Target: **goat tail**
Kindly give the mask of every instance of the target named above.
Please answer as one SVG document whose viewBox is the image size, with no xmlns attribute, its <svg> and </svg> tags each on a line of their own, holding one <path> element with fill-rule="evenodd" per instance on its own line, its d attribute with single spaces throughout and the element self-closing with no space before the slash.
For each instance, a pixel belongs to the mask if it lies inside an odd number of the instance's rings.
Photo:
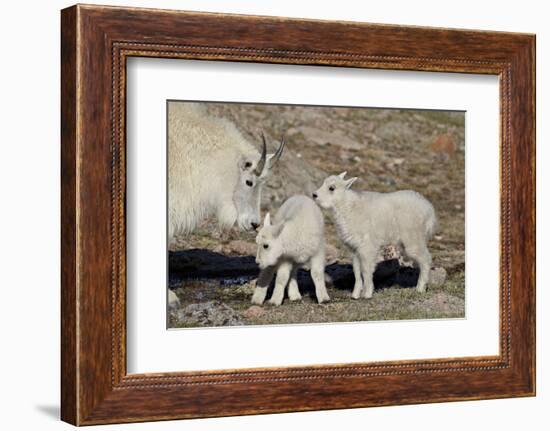
<svg viewBox="0 0 550 431">
<path fill-rule="evenodd" d="M 427 220 L 426 225 L 426 234 L 428 239 L 431 239 L 436 232 L 438 232 L 440 225 L 439 227 L 439 222 L 434 209 L 433 211 L 433 207 L 430 215 Z"/>
</svg>

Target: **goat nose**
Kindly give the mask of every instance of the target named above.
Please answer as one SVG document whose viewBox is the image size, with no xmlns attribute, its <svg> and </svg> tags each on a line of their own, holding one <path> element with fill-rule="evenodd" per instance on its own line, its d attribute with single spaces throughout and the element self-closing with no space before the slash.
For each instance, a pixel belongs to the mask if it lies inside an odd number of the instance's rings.
<svg viewBox="0 0 550 431">
<path fill-rule="evenodd" d="M 313 200 L 314 198 L 315 200 L 318 196 L 317 193 L 313 192 L 315 193 L 312 193 Z"/>
<path fill-rule="evenodd" d="M 255 222 L 251 222 L 251 225 L 254 230 L 258 230 L 257 229 L 259 226 L 259 224 Z"/>
</svg>

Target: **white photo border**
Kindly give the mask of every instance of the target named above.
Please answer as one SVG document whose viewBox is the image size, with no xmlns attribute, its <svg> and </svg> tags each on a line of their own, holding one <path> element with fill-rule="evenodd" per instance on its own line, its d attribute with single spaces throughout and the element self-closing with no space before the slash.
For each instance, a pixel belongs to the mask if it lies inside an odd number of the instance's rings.
<svg viewBox="0 0 550 431">
<path fill-rule="evenodd" d="M 327 364 L 454 357 L 499 355 L 499 225 L 493 221 L 500 219 L 499 192 L 499 82 L 497 76 L 430 72 L 388 71 L 329 67 L 240 63 L 131 57 L 127 65 L 127 373 L 136 373 Z M 365 322 L 166 330 L 166 284 L 167 270 L 166 247 L 166 102 L 170 99 L 239 102 L 451 110 L 466 111 L 466 319 Z"/>
</svg>

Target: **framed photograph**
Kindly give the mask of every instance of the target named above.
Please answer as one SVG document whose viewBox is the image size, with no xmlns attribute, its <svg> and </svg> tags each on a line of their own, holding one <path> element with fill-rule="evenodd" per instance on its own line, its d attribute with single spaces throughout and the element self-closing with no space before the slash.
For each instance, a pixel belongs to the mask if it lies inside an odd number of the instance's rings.
<svg viewBox="0 0 550 431">
<path fill-rule="evenodd" d="M 62 420 L 82 425 L 528 396 L 535 395 L 535 35 L 81 5 L 61 11 L 62 131 Z"/>
</svg>

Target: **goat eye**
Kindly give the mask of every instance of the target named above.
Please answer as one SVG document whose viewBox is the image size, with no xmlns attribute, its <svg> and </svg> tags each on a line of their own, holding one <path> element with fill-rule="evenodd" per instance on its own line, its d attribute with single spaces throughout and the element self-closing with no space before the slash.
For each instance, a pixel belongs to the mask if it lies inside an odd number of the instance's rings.
<svg viewBox="0 0 550 431">
<path fill-rule="evenodd" d="M 263 247 L 264 249 L 268 249 L 269 247 L 269 245 L 268 244 L 264 244 Z"/>
<path fill-rule="evenodd" d="M 334 186 L 330 186 L 329 189 L 332 193 L 335 189 L 335 187 Z"/>
<path fill-rule="evenodd" d="M 246 185 L 250 187 L 254 186 L 253 185 L 253 182 L 249 180 L 246 180 Z"/>
<path fill-rule="evenodd" d="M 248 161 L 247 161 L 244 166 L 246 168 L 250 168 L 252 165 L 252 163 Z"/>
</svg>

